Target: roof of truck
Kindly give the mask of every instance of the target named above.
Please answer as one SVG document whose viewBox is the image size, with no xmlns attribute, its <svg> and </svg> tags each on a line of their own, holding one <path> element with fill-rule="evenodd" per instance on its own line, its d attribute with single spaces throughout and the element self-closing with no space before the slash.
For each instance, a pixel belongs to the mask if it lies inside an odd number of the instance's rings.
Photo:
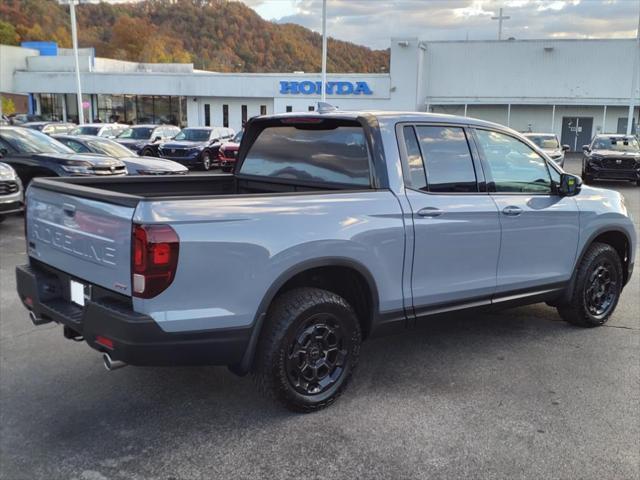
<svg viewBox="0 0 640 480">
<path fill-rule="evenodd" d="M 255 117 L 256 119 L 265 118 L 328 118 L 348 120 L 355 120 L 360 117 L 372 116 L 381 119 L 385 119 L 392 122 L 420 122 L 456 124 L 506 128 L 505 126 L 491 122 L 474 118 L 438 113 L 415 112 L 407 111 L 379 111 L 373 110 L 351 111 L 334 110 L 329 112 L 319 112 L 315 111 L 309 112 L 292 112 L 276 114 L 260 117 Z"/>
</svg>

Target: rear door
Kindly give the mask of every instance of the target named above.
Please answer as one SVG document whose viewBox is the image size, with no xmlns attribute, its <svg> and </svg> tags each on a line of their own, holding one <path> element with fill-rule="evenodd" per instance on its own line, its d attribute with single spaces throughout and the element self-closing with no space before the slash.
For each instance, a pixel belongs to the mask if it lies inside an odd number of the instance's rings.
<svg viewBox="0 0 640 480">
<path fill-rule="evenodd" d="M 475 129 L 475 136 L 484 167 L 489 191 L 498 208 L 502 231 L 500 257 L 498 266 L 497 293 L 521 290 L 551 287 L 568 280 L 572 273 L 578 244 L 579 228 L 579 214 L 575 198 L 558 196 L 554 183 L 559 183 L 559 173 L 536 152 L 518 138 L 507 133 L 483 129 Z"/>
<path fill-rule="evenodd" d="M 131 295 L 131 236 L 134 208 L 110 204 L 90 199 L 43 189 L 34 185 L 30 189 L 27 198 L 27 227 L 28 253 L 32 257 L 88 283 L 96 284 L 122 294 Z"/>
<path fill-rule="evenodd" d="M 484 189 L 483 175 L 477 160 L 473 158 L 468 133 L 461 126 L 433 125 L 403 125 L 398 130 L 407 198 L 413 211 L 414 249 L 413 255 L 412 288 L 414 308 L 417 316 L 478 301 L 488 303 L 496 287 L 496 268 L 499 254 L 500 228 L 496 205 Z"/>
</svg>

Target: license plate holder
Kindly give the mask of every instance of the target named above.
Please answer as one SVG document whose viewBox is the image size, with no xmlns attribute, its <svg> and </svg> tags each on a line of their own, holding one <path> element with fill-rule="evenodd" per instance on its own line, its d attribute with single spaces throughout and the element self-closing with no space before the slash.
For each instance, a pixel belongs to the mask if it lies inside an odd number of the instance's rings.
<svg viewBox="0 0 640 480">
<path fill-rule="evenodd" d="M 70 279 L 70 298 L 73 303 L 84 308 L 85 304 L 85 294 L 86 286 L 83 284 L 74 280 Z"/>
</svg>

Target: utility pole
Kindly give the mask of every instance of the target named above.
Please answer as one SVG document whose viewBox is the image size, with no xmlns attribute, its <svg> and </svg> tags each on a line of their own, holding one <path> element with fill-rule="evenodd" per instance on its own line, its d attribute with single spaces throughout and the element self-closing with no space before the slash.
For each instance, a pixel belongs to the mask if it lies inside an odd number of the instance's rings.
<svg viewBox="0 0 640 480">
<path fill-rule="evenodd" d="M 507 20 L 511 18 L 510 16 L 504 16 L 503 13 L 503 8 L 499 8 L 499 15 L 497 16 L 491 17 L 492 20 L 498 20 L 498 40 L 502 40 L 502 34 L 503 20 Z"/>
<path fill-rule="evenodd" d="M 75 62 L 76 84 L 77 105 L 78 113 L 78 124 L 84 124 L 84 117 L 80 75 L 77 36 L 77 27 L 75 11 L 75 4 L 76 0 L 69 0 L 72 41 Z"/>
<path fill-rule="evenodd" d="M 326 74 L 327 52 L 327 35 L 326 30 L 327 0 L 323 0 L 322 25 L 322 77 L 321 100 L 322 102 L 326 102 Z"/>
<path fill-rule="evenodd" d="M 630 96 L 627 123 L 626 135 L 631 135 L 632 131 L 634 116 L 634 108 L 637 97 L 638 84 L 640 81 L 640 10 L 639 8 L 638 17 L 638 25 L 636 39 L 636 52 L 634 56 L 631 87 L 631 92 Z M 640 125 L 636 126 L 640 128 Z"/>
</svg>

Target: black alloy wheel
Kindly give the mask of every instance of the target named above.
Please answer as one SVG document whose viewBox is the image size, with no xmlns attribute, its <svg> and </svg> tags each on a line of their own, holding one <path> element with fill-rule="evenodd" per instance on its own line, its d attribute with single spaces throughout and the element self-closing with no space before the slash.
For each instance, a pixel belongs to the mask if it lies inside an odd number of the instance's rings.
<svg viewBox="0 0 640 480">
<path fill-rule="evenodd" d="M 596 319 L 604 318 L 615 304 L 617 299 L 618 291 L 617 285 L 619 280 L 617 273 L 611 262 L 604 259 L 593 267 L 585 286 L 584 293 L 584 301 L 588 311 Z"/>
<path fill-rule="evenodd" d="M 314 395 L 324 392 L 338 381 L 345 370 L 345 363 L 350 349 L 349 338 L 345 337 L 344 332 L 335 316 L 321 312 L 311 317 L 298 330 L 289 342 L 286 363 L 286 368 L 289 381 L 295 390 L 304 395 Z"/>
</svg>

